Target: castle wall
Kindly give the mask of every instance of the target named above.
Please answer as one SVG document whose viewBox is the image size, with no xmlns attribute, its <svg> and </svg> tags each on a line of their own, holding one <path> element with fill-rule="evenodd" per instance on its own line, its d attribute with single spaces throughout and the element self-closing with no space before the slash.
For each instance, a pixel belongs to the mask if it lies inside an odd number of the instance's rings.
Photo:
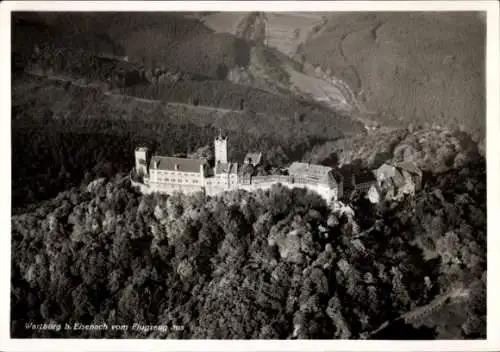
<svg viewBox="0 0 500 352">
<path fill-rule="evenodd" d="M 139 182 L 136 182 L 132 180 L 131 179 L 131 183 L 132 187 L 138 187 L 141 193 L 146 194 L 148 194 L 152 192 L 151 188 L 147 185 Z"/>
<path fill-rule="evenodd" d="M 198 192 L 203 192 L 204 190 L 203 186 L 199 186 L 186 184 L 174 184 L 166 183 L 150 182 L 149 189 L 150 187 L 150 192 L 159 192 L 169 194 L 176 192 L 181 192 L 186 194 L 190 194 Z"/>
<path fill-rule="evenodd" d="M 187 194 L 191 194 L 197 192 L 203 192 L 207 195 L 212 196 L 228 191 L 240 189 L 252 192 L 259 190 L 266 190 L 279 183 L 285 187 L 292 189 L 295 188 L 305 188 L 318 194 L 328 202 L 333 199 L 337 199 L 339 195 L 337 187 L 333 189 L 329 187 L 328 183 L 295 176 L 274 175 L 262 176 L 247 176 L 239 177 L 235 172 L 229 172 L 215 173 L 213 176 L 207 177 L 205 168 L 200 168 L 200 172 L 187 172 L 175 170 L 167 170 L 151 168 L 148 175 L 144 178 L 144 184 L 131 181 L 132 185 L 140 188 L 141 192 L 146 194 L 154 192 L 159 192 L 169 194 L 180 192 Z M 216 162 L 227 163 L 227 139 L 219 137 L 215 139 L 215 152 Z M 147 149 L 139 147 L 136 151 L 136 169 L 141 169 L 144 165 L 140 160 L 148 158 Z"/>
<path fill-rule="evenodd" d="M 320 185 L 315 185 L 303 183 L 298 183 L 275 181 L 270 180 L 266 181 L 263 180 L 257 183 L 253 183 L 253 178 L 251 184 L 239 184 L 238 189 L 242 189 L 250 192 L 254 192 L 260 189 L 263 190 L 267 190 L 278 183 L 282 184 L 281 185 L 290 189 L 297 188 L 305 188 L 318 194 L 328 202 L 329 202 L 333 199 L 337 199 L 338 195 L 336 189 L 330 189 L 329 187 Z"/>
<path fill-rule="evenodd" d="M 166 183 L 170 184 L 196 186 L 203 187 L 205 178 L 201 172 L 185 172 L 166 170 L 150 169 L 150 182 L 161 184 Z"/>
<path fill-rule="evenodd" d="M 210 184 L 204 187 L 185 184 L 172 184 L 166 183 L 150 182 L 149 186 L 136 182 L 132 181 L 132 186 L 140 188 L 141 193 L 146 194 L 157 192 L 168 194 L 179 192 L 187 194 L 192 194 L 198 192 L 203 192 L 207 195 L 214 196 L 222 193 L 228 191 L 240 189 L 250 192 L 254 192 L 258 190 L 267 190 L 278 183 L 273 181 L 265 182 L 261 182 L 257 184 L 239 184 L 233 187 L 226 187 L 215 184 L 215 185 Z M 331 189 L 325 186 L 307 184 L 284 182 L 279 182 L 281 185 L 290 189 L 297 188 L 305 188 L 316 193 L 322 197 L 325 201 L 330 202 L 337 199 L 338 195 L 336 189 Z"/>
<path fill-rule="evenodd" d="M 205 181 L 205 191 L 207 195 L 214 195 L 219 194 L 226 191 L 234 190 L 240 188 L 240 186 L 238 182 L 237 175 L 233 174 L 228 176 L 227 174 L 221 174 L 214 177 L 206 178 Z"/>
<path fill-rule="evenodd" d="M 255 176 L 251 177 L 251 182 L 252 184 L 256 184 L 277 183 L 279 182 L 284 183 L 293 183 L 293 177 L 289 176 L 277 175 L 270 175 L 268 176 Z"/>
</svg>

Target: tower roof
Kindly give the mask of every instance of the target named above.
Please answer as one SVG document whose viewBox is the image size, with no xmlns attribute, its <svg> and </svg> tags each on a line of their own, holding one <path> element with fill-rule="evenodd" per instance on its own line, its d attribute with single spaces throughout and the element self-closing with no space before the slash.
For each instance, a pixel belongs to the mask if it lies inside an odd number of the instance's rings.
<svg viewBox="0 0 500 352">
<path fill-rule="evenodd" d="M 294 175 L 306 177 L 310 177 L 317 178 L 325 176 L 333 169 L 326 166 L 315 164 L 304 163 L 298 162 L 294 162 L 290 165 L 289 170 L 290 175 Z"/>
<path fill-rule="evenodd" d="M 218 140 L 222 140 L 227 139 L 227 136 L 225 136 L 222 134 L 222 130 L 223 129 L 219 128 L 219 133 L 217 137 L 214 139 Z"/>
</svg>

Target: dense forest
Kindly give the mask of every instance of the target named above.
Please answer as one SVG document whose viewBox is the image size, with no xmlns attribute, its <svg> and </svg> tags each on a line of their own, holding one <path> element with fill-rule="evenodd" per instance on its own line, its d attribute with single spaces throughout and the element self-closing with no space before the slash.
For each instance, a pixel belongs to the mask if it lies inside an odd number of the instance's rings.
<svg viewBox="0 0 500 352">
<path fill-rule="evenodd" d="M 134 108 L 130 110 L 113 107 L 107 102 L 93 96 L 86 90 L 77 90 L 72 99 L 60 100 L 53 98 L 19 101 L 13 105 L 12 136 L 12 198 L 14 211 L 32 202 L 50 198 L 68 187 L 77 185 L 82 181 L 102 176 L 109 176 L 119 171 L 129 171 L 133 165 L 133 150 L 139 144 L 146 144 L 159 153 L 167 155 L 193 152 L 202 146 L 211 145 L 219 130 L 210 123 L 196 125 L 186 120 L 181 122 L 178 116 L 155 109 Z M 247 129 L 242 128 L 230 132 L 229 156 L 231 160 L 242 162 L 244 155 L 249 151 L 255 150 L 264 151 L 269 162 L 277 167 L 298 159 L 314 145 L 325 141 L 298 130 L 289 141 L 287 136 L 269 129 L 251 132 Z M 63 91 L 60 95 L 66 98 L 72 97 Z M 37 88 L 36 95 L 44 94 Z"/>
<path fill-rule="evenodd" d="M 215 33 L 196 19 L 186 17 L 181 13 L 112 13 L 92 14 L 91 13 L 66 13 L 62 16 L 56 13 L 17 13 L 13 25 L 13 46 L 25 59 L 29 56 L 35 44 L 39 46 L 49 46 L 55 49 L 62 48 L 69 53 L 85 51 L 90 54 L 98 54 L 103 53 L 127 56 L 131 61 L 139 63 L 147 69 L 164 69 L 175 72 L 182 71 L 209 77 L 213 79 L 225 79 L 228 72 L 235 67 L 248 65 L 251 44 L 242 39 L 223 33 Z M 78 64 L 81 60 L 72 59 L 72 65 Z"/>
<path fill-rule="evenodd" d="M 382 129 L 365 136 L 356 136 L 337 139 L 315 147 L 305 155 L 304 159 L 321 164 L 336 165 L 351 165 L 356 164 L 369 169 L 375 169 L 385 162 L 400 162 L 404 161 L 413 163 L 423 171 L 432 173 L 449 171 L 454 168 L 459 168 L 466 164 L 476 161 L 481 155 L 485 157 L 485 152 L 474 142 L 469 134 L 462 131 L 443 128 L 430 129 L 420 128 L 403 128 L 386 130 Z"/>
<path fill-rule="evenodd" d="M 87 173 L 87 179 L 106 175 L 118 171 L 129 171 L 133 164 L 133 150 L 139 143 L 146 143 L 162 154 L 190 153 L 203 146 L 210 145 L 221 127 L 230 137 L 229 158 L 236 162 L 242 162 L 247 151 L 263 151 L 271 164 L 280 167 L 294 160 L 300 160 L 304 154 L 314 146 L 358 130 L 358 125 L 346 117 L 338 116 L 330 112 L 304 108 L 308 113 L 300 118 L 292 114 L 275 116 L 248 111 L 211 111 L 201 108 L 159 103 L 138 102 L 133 99 L 105 95 L 100 89 L 77 87 L 69 83 L 53 81 L 21 75 L 14 75 L 12 117 L 13 189 L 13 203 L 14 209 L 33 200 L 47 199 L 70 185 L 77 185 Z M 245 96 L 257 107 L 259 102 L 265 110 L 288 112 L 295 101 L 286 99 L 273 101 L 270 97 L 260 99 L 243 89 L 240 96 Z M 225 96 L 228 103 L 239 101 L 237 90 L 234 96 Z M 213 89 L 206 89 L 207 93 L 213 94 Z"/>
<path fill-rule="evenodd" d="M 247 66 L 252 43 L 224 34 L 215 34 L 196 19 L 176 14 L 142 13 L 70 14 L 63 16 L 48 14 L 22 14 L 13 20 L 13 55 L 18 72 L 13 73 L 12 96 L 12 221 L 11 335 L 16 338 L 46 337 L 167 338 L 391 339 L 484 338 L 486 333 L 486 172 L 484 156 L 468 134 L 456 129 L 404 128 L 368 134 L 360 133 L 363 126 L 346 115 L 284 93 L 276 94 L 223 80 L 230 69 Z M 229 137 L 229 160 L 240 162 L 248 151 L 262 151 L 267 164 L 279 168 L 299 159 L 331 166 L 359 164 L 369 170 L 385 161 L 412 161 L 424 171 L 424 190 L 399 202 L 385 202 L 375 205 L 355 193 L 346 203 L 326 204 L 319 195 L 300 189 L 290 190 L 279 185 L 253 193 L 234 191 L 213 198 L 203 195 L 143 195 L 128 182 L 135 146 L 146 145 L 159 154 L 195 154 L 209 151 L 220 127 Z M 384 23 L 375 23 L 376 18 L 367 16 L 351 24 L 360 30 L 349 34 L 327 25 L 304 46 L 312 63 L 329 68 L 358 91 L 377 100 L 384 93 L 384 119 L 415 117 L 417 126 L 430 119 L 463 127 L 461 103 L 452 103 L 444 115 L 435 112 L 439 104 L 406 103 L 407 87 L 393 94 L 388 88 L 407 74 L 388 60 L 391 67 L 384 79 L 394 80 L 375 92 L 365 83 L 364 58 L 355 50 L 366 39 L 366 54 L 374 50 L 370 45 L 386 35 Z M 105 73 L 96 69 L 94 53 L 125 55 L 144 66 L 174 72 L 184 71 L 180 78 L 110 91 L 28 76 L 21 72 L 36 42 L 65 47 L 80 60 L 69 57 L 61 65 L 72 73 L 97 79 Z M 109 330 L 101 331 L 35 331 L 25 324 L 43 322 L 121 325 L 143 324 L 183 327 L 166 331 Z M 284 60 L 261 47 L 255 54 L 262 62 Z M 336 50 L 324 47 L 325 38 L 336 38 Z M 286 81 L 282 71 L 268 72 L 274 79 Z M 424 87 L 433 87 L 434 81 L 427 75 Z M 474 98 L 473 84 L 463 91 Z M 473 64 L 453 56 L 450 62 Z M 483 125 L 479 122 L 473 131 L 483 133 Z M 479 75 L 471 75 L 470 82 L 475 83 Z"/>
<path fill-rule="evenodd" d="M 424 313 L 409 331 L 392 326 L 399 333 L 385 338 L 476 338 L 485 336 L 486 220 L 484 162 L 431 177 L 421 193 L 398 204 L 385 203 L 376 208 L 363 199 L 353 200 L 353 213 L 328 205 L 318 196 L 300 189 L 289 190 L 278 185 L 270 190 L 253 193 L 233 192 L 212 198 L 201 195 L 142 195 L 130 187 L 126 176 L 106 177 L 67 191 L 29 211 L 12 217 L 12 333 L 14 337 L 155 337 L 166 338 L 367 338 L 385 322 L 398 321 L 400 316 L 431 304 L 455 289 L 465 292 L 460 298 L 448 298 L 435 315 Z M 132 324 L 182 326 L 183 330 L 157 331 L 33 331 L 24 327 L 29 322 Z"/>
<path fill-rule="evenodd" d="M 306 42 L 300 44 L 296 54 L 324 74 L 343 80 L 355 93 L 359 102 L 369 110 L 377 112 L 373 118 L 384 124 L 403 126 L 410 123 L 440 125 L 469 131 L 476 142 L 484 142 L 485 122 L 485 70 L 484 49 L 485 27 L 476 14 L 451 13 L 424 15 L 417 13 L 404 15 L 387 13 L 343 14 L 332 14 Z M 230 71 L 248 67 L 253 51 L 258 61 L 265 64 L 267 74 L 274 80 L 285 83 L 289 80 L 282 67 L 290 65 L 301 72 L 300 65 L 271 48 L 259 46 L 255 41 L 247 40 L 225 33 L 215 33 L 196 18 L 184 13 L 143 13 L 139 14 L 125 13 L 85 13 L 47 13 L 41 14 L 17 13 L 13 22 L 13 49 L 20 62 L 32 53 L 34 44 L 47 43 L 79 52 L 127 55 L 131 61 L 143 65 L 147 69 L 158 69 L 171 72 L 187 72 L 217 81 L 224 80 Z M 231 89 L 239 89 L 225 82 L 210 82 L 207 88 L 214 88 L 218 97 L 208 105 L 226 107 L 239 107 L 241 98 L 227 99 Z M 190 83 L 177 86 L 175 90 L 185 91 L 187 86 L 193 89 L 190 93 L 192 102 L 204 100 L 203 93 L 196 97 L 207 85 Z M 153 93 L 149 87 L 139 94 L 146 97 L 161 96 L 170 97 L 177 94 L 164 87 Z M 81 72 L 80 68 L 72 67 L 71 72 Z M 69 60 L 78 63 L 82 60 Z"/>
<path fill-rule="evenodd" d="M 124 94 L 149 99 L 186 103 L 239 111 L 241 110 L 247 113 L 248 118 L 254 118 L 256 114 L 264 115 L 267 119 L 282 120 L 290 119 L 301 124 L 301 128 L 305 128 L 314 136 L 334 139 L 344 134 L 354 134 L 362 131 L 362 125 L 350 117 L 310 101 L 300 100 L 291 95 L 275 95 L 266 91 L 247 86 L 238 85 L 227 81 L 204 81 L 200 82 L 185 80 L 179 82 L 154 85 L 139 85 L 119 90 Z"/>
<path fill-rule="evenodd" d="M 134 161 L 134 148 L 140 144 L 146 144 L 159 153 L 170 155 L 192 152 L 199 148 L 207 145 L 211 146 L 217 131 L 211 127 L 202 128 L 188 124 L 156 123 L 143 123 L 140 131 L 137 123 L 120 122 L 112 124 L 99 120 L 88 122 L 94 124 L 86 130 L 83 127 L 72 129 L 61 123 L 51 122 L 46 126 L 14 127 L 12 131 L 12 204 L 14 213 L 20 211 L 29 204 L 55 196 L 60 191 L 97 177 L 114 175 L 118 171 L 125 172 L 132 169 Z M 242 132 L 231 136 L 236 139 L 231 146 L 230 157 L 241 162 L 247 150 L 265 150 L 272 165 L 278 166 L 295 159 L 294 155 L 300 155 L 310 148 L 310 144 L 306 141 L 282 147 L 283 139 L 266 136 L 256 139 L 251 135 Z M 110 132 L 98 132 L 94 130 L 100 128 L 110 128 Z"/>
<path fill-rule="evenodd" d="M 347 82 L 368 108 L 379 113 L 377 120 L 384 124 L 400 123 L 407 124 L 435 123 L 452 128 L 461 127 L 471 133 L 476 141 L 484 139 L 486 126 L 485 109 L 485 79 L 486 75 L 485 52 L 486 25 L 481 19 L 479 13 L 463 13 L 455 12 L 427 13 L 415 12 L 409 13 L 367 12 L 361 13 L 333 13 L 322 30 L 300 46 L 299 51 L 306 61 L 328 73 Z"/>
<path fill-rule="evenodd" d="M 199 21 L 193 18 L 187 18 L 184 13 L 157 13 L 151 12 L 137 13 L 123 12 L 95 14 L 74 12 L 61 16 L 56 13 L 45 14 L 39 17 L 39 21 L 70 35 L 77 35 L 81 33 L 102 35 L 111 39 L 116 46 L 115 52 L 123 52 L 133 61 L 141 62 L 147 67 L 151 68 L 158 67 L 176 71 L 180 70 L 208 76 L 216 79 L 220 78 L 217 71 L 220 65 L 225 65 L 229 70 L 239 64 L 243 66 L 248 62 L 248 45 L 243 41 L 228 34 L 218 34 L 209 29 Z"/>
</svg>

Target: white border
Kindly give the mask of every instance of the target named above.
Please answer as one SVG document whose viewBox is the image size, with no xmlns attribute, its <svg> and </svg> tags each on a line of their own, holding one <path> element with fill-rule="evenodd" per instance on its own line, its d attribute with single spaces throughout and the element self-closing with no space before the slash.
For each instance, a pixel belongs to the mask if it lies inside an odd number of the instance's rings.
<svg viewBox="0 0 500 352">
<path fill-rule="evenodd" d="M 499 7 L 497 1 L 400 1 L 302 2 L 281 1 L 275 2 L 247 1 L 237 2 L 194 1 L 144 2 L 120 1 L 86 1 L 82 2 L 60 1 L 41 2 L 33 1 L 0 2 L 0 41 L 4 49 L 0 57 L 0 108 L 2 113 L 0 120 L 1 142 L 0 165 L 4 166 L 2 171 L 0 223 L 2 227 L 0 241 L 0 272 L 1 276 L 0 291 L 0 349 L 7 351 L 101 351 L 105 350 L 122 351 L 171 350 L 244 351 L 323 351 L 327 350 L 380 351 L 394 350 L 409 351 L 417 350 L 436 351 L 489 351 L 500 350 L 500 323 L 499 305 L 496 299 L 499 292 L 499 280 L 496 269 L 500 268 L 499 257 L 499 211 L 500 191 L 498 186 L 500 153 L 497 135 L 500 131 L 499 116 Z M 10 339 L 9 333 L 10 319 L 10 236 L 10 184 L 11 180 L 10 157 L 10 51 L 10 14 L 12 10 L 63 11 L 256 11 L 263 11 L 478 11 L 487 11 L 487 146 L 488 228 L 488 313 L 487 340 L 473 341 L 371 341 L 336 340 L 290 341 L 270 340 L 167 340 L 89 340 L 67 339 Z"/>
</svg>

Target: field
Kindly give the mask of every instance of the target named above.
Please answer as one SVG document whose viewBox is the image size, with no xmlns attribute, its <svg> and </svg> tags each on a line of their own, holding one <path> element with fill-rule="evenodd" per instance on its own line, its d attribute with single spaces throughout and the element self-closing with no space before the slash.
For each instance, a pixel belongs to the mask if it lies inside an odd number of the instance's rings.
<svg viewBox="0 0 500 352">
<path fill-rule="evenodd" d="M 236 13 L 234 12 L 220 12 L 202 16 L 200 19 L 207 27 L 218 33 L 227 33 L 236 34 L 238 23 L 249 13 L 241 12 Z"/>
<path fill-rule="evenodd" d="M 267 46 L 278 49 L 281 52 L 291 57 L 295 55 L 298 46 L 302 43 L 306 41 L 316 28 L 319 30 L 323 17 L 327 13 L 307 13 L 285 12 L 283 13 L 274 12 L 270 13 L 260 13 L 261 19 L 262 17 L 266 27 L 266 36 L 265 41 Z M 244 18 L 249 16 L 249 13 L 216 13 L 207 15 L 199 18 L 205 25 L 217 32 L 236 34 L 238 30 L 238 24 L 244 20 Z"/>
<path fill-rule="evenodd" d="M 291 57 L 295 55 L 298 47 L 300 44 L 306 41 L 313 31 L 321 26 L 323 14 L 318 13 L 271 13 L 266 14 L 267 34 L 267 45 L 277 48 L 280 51 Z"/>
<path fill-rule="evenodd" d="M 268 86 L 276 85 L 293 93 L 323 103 L 336 109 L 347 110 L 352 110 L 354 104 L 349 97 L 345 97 L 345 93 L 331 78 L 318 77 L 313 70 L 307 71 L 297 53 L 298 48 L 325 25 L 325 13 L 262 13 L 256 14 L 234 13 L 217 13 L 205 16 L 200 19 L 210 28 L 220 33 L 230 33 L 261 44 L 264 48 L 259 47 L 252 50 L 256 55 L 250 55 L 248 73 L 254 78 L 254 82 L 264 80 Z M 258 31 L 259 26 L 265 29 L 262 33 Z"/>
</svg>

